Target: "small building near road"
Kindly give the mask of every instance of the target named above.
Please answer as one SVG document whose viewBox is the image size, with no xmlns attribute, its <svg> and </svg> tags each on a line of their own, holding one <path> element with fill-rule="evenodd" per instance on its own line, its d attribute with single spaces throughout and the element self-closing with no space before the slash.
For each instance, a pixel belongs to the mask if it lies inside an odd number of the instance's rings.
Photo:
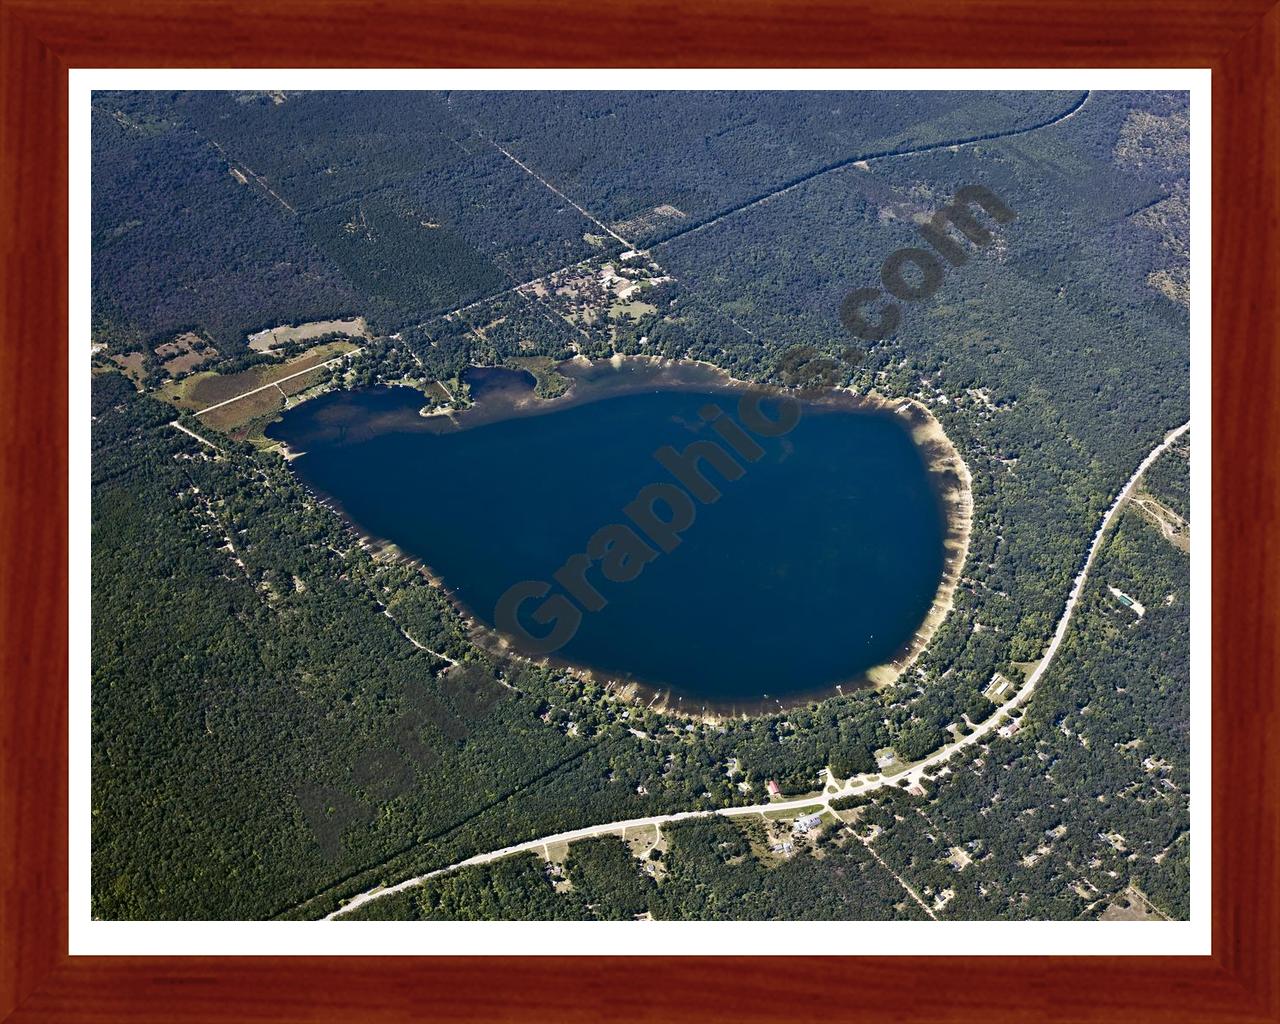
<svg viewBox="0 0 1280 1024">
<path fill-rule="evenodd" d="M 1021 719 L 1015 718 L 1000 727 L 997 731 L 1000 736 L 1006 738 L 1012 737 L 1019 732 L 1021 725 Z"/>
<path fill-rule="evenodd" d="M 1133 611 L 1138 618 L 1142 618 L 1145 614 L 1145 606 L 1122 591 L 1112 586 L 1108 586 L 1108 589 L 1111 593 L 1123 606 L 1128 608 Z"/>
<path fill-rule="evenodd" d="M 1002 674 L 997 672 L 992 677 L 984 691 L 984 695 L 988 700 L 998 704 L 1003 702 L 1007 694 L 1011 691 L 1012 685 Z"/>
</svg>

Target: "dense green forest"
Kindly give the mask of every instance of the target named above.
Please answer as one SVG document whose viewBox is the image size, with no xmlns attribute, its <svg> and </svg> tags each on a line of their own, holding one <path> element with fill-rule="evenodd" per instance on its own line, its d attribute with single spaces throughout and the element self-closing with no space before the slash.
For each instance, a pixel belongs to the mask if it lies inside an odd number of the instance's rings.
<svg viewBox="0 0 1280 1024">
<path fill-rule="evenodd" d="M 362 314 L 389 333 L 591 254 L 595 248 L 582 238 L 594 225 L 453 119 L 438 98 L 426 93 L 305 93 L 275 103 L 270 95 L 211 93 L 98 93 L 94 100 L 94 290 L 99 339 L 143 342 L 196 325 L 227 348 L 243 343 L 244 334 L 278 324 Z"/>
<path fill-rule="evenodd" d="M 92 117 L 93 320 L 95 340 L 127 352 L 195 326 L 206 330 L 221 347 L 244 346 L 243 334 L 254 327 L 360 312 L 364 300 L 325 256 L 310 243 L 300 225 L 276 206 L 267 193 L 237 184 L 222 155 L 181 120 L 149 101 L 132 112 L 96 101 Z"/>
<path fill-rule="evenodd" d="M 1151 468 L 1145 478 L 1147 489 L 1185 520 L 1190 520 L 1191 513 L 1189 464 L 1190 456 L 1190 431 L 1171 450 L 1172 457 L 1161 458 Z"/>
<path fill-rule="evenodd" d="M 877 750 L 916 760 L 995 708 L 982 694 L 996 673 L 1017 680 L 1042 653 L 1102 513 L 1147 450 L 1188 416 L 1187 97 L 1154 93 L 200 93 L 95 93 L 93 159 L 94 390 L 94 914 L 110 918 L 322 916 L 348 896 L 494 848 L 593 822 L 761 801 L 766 779 L 795 794 L 818 790 L 823 767 L 840 778 L 875 769 Z M 975 510 L 969 554 L 952 613 L 898 685 L 753 718 L 696 724 L 616 699 L 600 684 L 485 653 L 418 567 L 367 547 L 299 485 L 282 460 L 186 419 L 217 451 L 168 426 L 178 413 L 108 369 L 107 356 L 143 352 L 187 329 L 212 339 L 223 371 L 273 358 L 247 349 L 247 334 L 274 325 L 364 315 L 375 337 L 331 386 L 455 379 L 467 365 L 625 353 L 706 359 L 745 379 L 797 384 L 806 358 L 831 359 L 830 382 L 924 401 L 939 419 L 972 471 Z M 1186 916 L 1186 557 L 1135 512 L 1126 513 L 1093 575 L 1070 638 L 1012 738 L 993 741 L 981 772 L 959 765 L 922 800 L 895 792 L 846 817 L 859 834 L 880 823 L 874 858 L 851 831 L 832 836 L 818 855 L 767 865 L 732 822 L 708 821 L 673 827 L 659 882 L 627 862 L 609 840 L 575 850 L 559 893 L 530 858 L 449 877 L 365 912 L 429 917 L 566 916 L 773 916 L 885 917 L 923 913 L 892 875 L 955 889 L 947 915 L 1079 917 L 1133 883 L 1173 916 Z M 885 256 L 921 242 L 917 225 L 971 183 L 986 185 L 1017 214 L 923 301 L 901 303 L 901 327 L 881 342 L 851 340 L 838 313 L 849 289 L 878 285 Z M 1185 444 L 1152 467 L 1147 489 L 1189 520 Z M 597 281 L 616 266 L 644 300 L 624 316 Z M 1103 584 L 1138 598 L 1148 611 L 1137 623 Z M 974 862 L 959 874 L 936 854 L 959 844 Z M 651 249 L 626 260 L 613 233 Z M 1069 828 L 1025 868 L 1047 830 Z M 1122 833 L 1134 861 L 1097 839 Z M 1170 768 L 1134 770 L 1149 755 Z M 517 288 L 544 274 L 554 287 Z"/>
<path fill-rule="evenodd" d="M 146 340 L 195 325 L 228 346 L 244 333 L 279 323 L 364 313 L 390 332 L 498 291 L 495 282 L 521 282 L 619 245 L 616 239 L 508 159 L 497 146 L 515 146 L 603 220 L 644 240 L 684 231 L 719 213 L 858 155 L 979 137 L 1043 123 L 1078 101 L 1080 93 L 756 94 L 750 103 L 731 93 L 105 93 L 94 97 L 95 304 L 99 336 Z M 411 264 L 419 286 L 388 279 Z"/>
<path fill-rule="evenodd" d="M 842 94 L 814 92 L 756 93 L 749 103 L 733 91 L 671 94 L 640 92 L 453 92 L 448 95 L 449 110 L 487 136 L 518 153 L 631 242 L 647 246 L 829 167 L 869 155 L 961 141 L 1045 123 L 1079 100 L 1080 93 L 986 93 L 964 92 Z"/>
</svg>

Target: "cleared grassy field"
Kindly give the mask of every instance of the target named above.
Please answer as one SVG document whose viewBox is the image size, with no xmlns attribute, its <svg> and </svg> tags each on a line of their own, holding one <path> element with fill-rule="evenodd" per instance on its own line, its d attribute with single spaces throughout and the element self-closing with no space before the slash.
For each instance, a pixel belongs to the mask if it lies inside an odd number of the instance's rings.
<svg viewBox="0 0 1280 1024">
<path fill-rule="evenodd" d="M 268 388 L 214 409 L 201 417 L 202 422 L 219 431 L 242 440 L 239 428 L 254 421 L 273 415 L 284 408 L 285 398 L 277 388 Z"/>
<path fill-rule="evenodd" d="M 364 317 L 356 317 L 345 320 L 330 320 L 307 323 L 296 326 L 283 326 L 262 331 L 249 337 L 249 346 L 251 350 L 270 353 L 274 347 L 321 337 L 327 334 L 340 334 L 367 339 L 371 337 Z"/>
<path fill-rule="evenodd" d="M 214 372 L 200 373 L 166 386 L 156 393 L 159 397 L 182 409 L 196 412 L 320 364 L 346 352 L 352 351 L 358 346 L 346 341 L 336 341 L 316 347 L 289 361 L 277 364 L 255 366 L 238 373 L 225 375 Z"/>
<path fill-rule="evenodd" d="M 824 811 L 824 807 L 820 802 L 797 809 L 792 809 L 762 812 L 762 816 L 767 819 L 777 819 L 800 818 Z"/>
<path fill-rule="evenodd" d="M 447 390 L 438 382 L 431 382 L 424 386 L 424 393 L 442 403 L 447 403 L 451 401 L 451 397 Z"/>
<path fill-rule="evenodd" d="M 285 395 L 290 396 L 303 392 L 314 386 L 322 380 L 328 368 L 317 366 L 313 371 L 301 374 L 281 383 L 277 386 Z"/>
<path fill-rule="evenodd" d="M 200 336 L 192 332 L 185 332 L 171 341 L 153 348 L 156 356 L 163 360 L 162 366 L 171 376 L 178 377 L 188 372 L 209 359 L 217 355 L 217 350 L 211 346 L 205 346 L 202 351 L 196 349 L 203 344 Z"/>
<path fill-rule="evenodd" d="M 115 355 L 111 358 L 134 383 L 138 384 L 145 379 L 147 375 L 144 365 L 144 355 L 139 352 L 134 352 L 127 355 Z"/>
</svg>

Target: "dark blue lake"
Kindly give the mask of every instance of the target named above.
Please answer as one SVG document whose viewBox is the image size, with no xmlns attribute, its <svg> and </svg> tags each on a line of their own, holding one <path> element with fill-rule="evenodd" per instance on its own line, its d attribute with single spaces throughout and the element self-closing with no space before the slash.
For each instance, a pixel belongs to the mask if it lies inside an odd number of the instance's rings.
<svg viewBox="0 0 1280 1024">
<path fill-rule="evenodd" d="M 610 678 L 637 682 L 652 690 L 673 691 L 686 708 L 747 709 L 812 696 L 865 681 L 865 671 L 900 656 L 927 614 L 943 576 L 946 523 L 937 485 L 902 416 L 830 403 L 804 405 L 795 427 L 780 437 L 748 435 L 763 451 L 754 462 L 738 456 L 698 413 L 714 403 L 738 422 L 739 391 L 708 380 L 657 385 L 643 381 L 614 389 L 580 380 L 571 399 L 546 404 L 532 399 L 526 381 L 488 381 L 473 389 L 478 405 L 452 420 L 418 415 L 424 396 L 406 387 L 330 393 L 289 411 L 268 433 L 302 454 L 290 466 L 309 486 L 333 499 L 360 530 L 393 543 L 431 567 L 470 614 L 491 627 L 501 595 L 522 581 L 544 581 L 547 595 L 521 603 L 518 622 L 534 637 L 557 623 L 533 621 L 545 598 L 561 595 L 581 621 L 554 657 Z M 699 439 L 715 442 L 743 468 L 733 481 L 700 464 L 722 497 L 709 503 L 688 499 L 694 515 L 668 553 L 623 512 L 647 484 L 678 482 L 654 456 L 665 445 L 680 451 Z M 637 576 L 615 583 L 594 563 L 584 577 L 606 603 L 599 611 L 583 610 L 553 575 L 608 524 L 624 524 L 648 554 Z M 654 501 L 653 514 L 669 519 L 668 506 Z"/>
</svg>

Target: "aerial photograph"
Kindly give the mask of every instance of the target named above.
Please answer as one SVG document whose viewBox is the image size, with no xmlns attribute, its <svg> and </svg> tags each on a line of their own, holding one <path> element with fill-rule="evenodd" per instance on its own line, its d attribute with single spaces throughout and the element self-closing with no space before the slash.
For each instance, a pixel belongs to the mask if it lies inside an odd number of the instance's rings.
<svg viewBox="0 0 1280 1024">
<path fill-rule="evenodd" d="M 656 91 L 95 91 L 91 111 L 91 916 L 98 921 L 329 921 L 318 932 L 361 921 L 1189 921 L 1191 900 L 1190 101 L 1187 91 Z"/>
</svg>

